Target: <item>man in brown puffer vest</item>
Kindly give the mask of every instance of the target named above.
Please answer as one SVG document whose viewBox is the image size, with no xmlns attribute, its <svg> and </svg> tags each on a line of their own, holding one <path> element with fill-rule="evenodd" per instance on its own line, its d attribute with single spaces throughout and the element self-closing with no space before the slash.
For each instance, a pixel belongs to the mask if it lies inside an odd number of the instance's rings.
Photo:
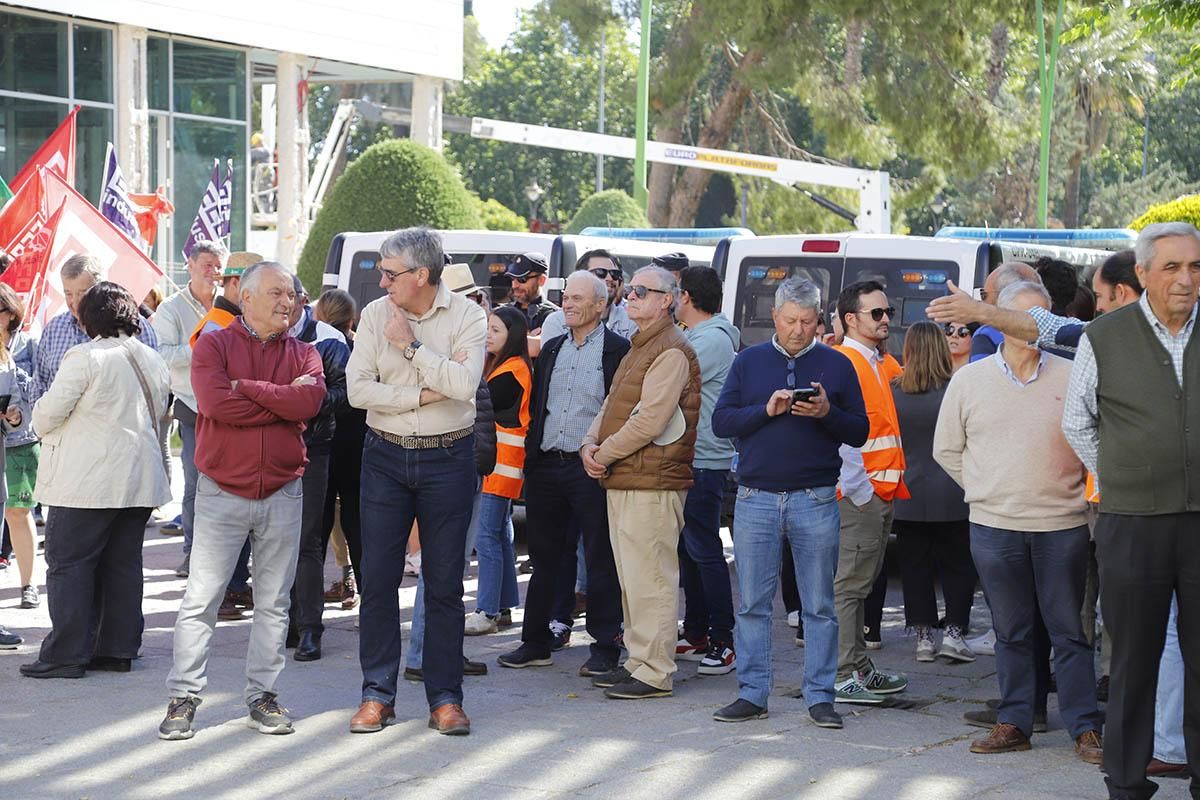
<svg viewBox="0 0 1200 800">
<path fill-rule="evenodd" d="M 683 523 L 683 501 L 692 483 L 692 465 L 701 397 L 701 375 L 696 355 L 672 320 L 671 311 L 679 296 L 678 284 L 670 273 L 658 266 L 639 269 L 626 290 L 628 316 L 640 328 L 613 379 L 611 392 L 584 439 L 581 456 L 586 471 L 606 489 L 610 537 L 620 582 L 625 623 L 624 641 L 630 657 L 623 666 L 593 680 L 612 699 L 635 699 L 671 695 L 676 635 L 679 576 L 677 546 Z"/>
</svg>

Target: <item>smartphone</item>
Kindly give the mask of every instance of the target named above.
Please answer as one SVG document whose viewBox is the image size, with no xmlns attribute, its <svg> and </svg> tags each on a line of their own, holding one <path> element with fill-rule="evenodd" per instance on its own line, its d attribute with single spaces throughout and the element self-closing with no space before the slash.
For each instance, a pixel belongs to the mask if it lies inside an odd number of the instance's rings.
<svg viewBox="0 0 1200 800">
<path fill-rule="evenodd" d="M 5 414 L 7 411 L 11 401 L 12 395 L 10 394 L 2 394 L 0 397 L 0 414 Z"/>
<path fill-rule="evenodd" d="M 819 393 L 816 388 L 800 388 L 793 390 L 793 403 L 800 402 L 809 403 L 813 402 Z"/>
</svg>

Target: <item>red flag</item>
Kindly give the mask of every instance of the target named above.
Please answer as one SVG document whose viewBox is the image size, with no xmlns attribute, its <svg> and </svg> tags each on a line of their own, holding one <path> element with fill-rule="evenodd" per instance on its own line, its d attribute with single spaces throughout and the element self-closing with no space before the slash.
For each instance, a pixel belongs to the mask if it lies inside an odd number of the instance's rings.
<svg viewBox="0 0 1200 800">
<path fill-rule="evenodd" d="M 48 214 L 45 198 L 43 181 L 35 175 L 34 179 L 28 181 L 0 211 L 0 247 L 7 251 L 14 261 L 20 258 L 24 250 L 37 234 L 46 221 Z M 17 265 L 14 263 L 1 279 L 18 291 L 26 291 L 18 286 L 13 274 Z"/>
<path fill-rule="evenodd" d="M 52 134 L 26 163 L 9 184 L 12 192 L 17 195 L 25 183 L 35 176 L 39 167 L 44 167 L 65 179 L 69 186 L 74 186 L 75 170 L 76 117 L 80 106 L 76 106 Z"/>
</svg>

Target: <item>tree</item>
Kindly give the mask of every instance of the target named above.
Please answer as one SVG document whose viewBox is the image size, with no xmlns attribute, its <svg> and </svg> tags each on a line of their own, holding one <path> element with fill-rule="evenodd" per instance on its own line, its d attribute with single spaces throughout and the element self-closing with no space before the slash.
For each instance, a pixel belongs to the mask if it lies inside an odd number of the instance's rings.
<svg viewBox="0 0 1200 800">
<path fill-rule="evenodd" d="M 1187 222 L 1200 227 L 1200 194 L 1189 195 L 1172 201 L 1150 207 L 1140 216 L 1130 223 L 1130 227 L 1139 230 L 1152 223 L 1179 221 Z"/>
<path fill-rule="evenodd" d="M 573 234 L 581 233 L 583 229 L 592 226 L 622 228 L 645 228 L 650 226 L 645 214 L 631 196 L 622 190 L 611 189 L 593 194 L 584 201 L 564 231 Z"/>
<path fill-rule="evenodd" d="M 480 217 L 484 228 L 488 230 L 523 232 L 528 231 L 528 226 L 524 218 L 494 199 L 483 201 L 476 198 Z"/>
</svg>

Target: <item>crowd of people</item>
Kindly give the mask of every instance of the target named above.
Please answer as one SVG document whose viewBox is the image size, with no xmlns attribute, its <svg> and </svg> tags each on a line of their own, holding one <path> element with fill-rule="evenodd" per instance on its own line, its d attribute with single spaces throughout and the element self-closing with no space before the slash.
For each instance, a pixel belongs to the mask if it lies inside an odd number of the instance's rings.
<svg viewBox="0 0 1200 800">
<path fill-rule="evenodd" d="M 252 612 L 245 690 L 249 726 L 266 734 L 292 733 L 293 722 L 275 690 L 289 648 L 298 663 L 322 658 L 322 606 L 358 607 L 362 702 L 348 724 L 353 733 L 377 732 L 394 720 L 398 678 L 423 681 L 433 730 L 450 735 L 469 734 L 462 679 L 488 670 L 463 656 L 463 639 L 509 628 L 520 605 L 512 505 L 524 499 L 529 570 L 518 646 L 496 660 L 505 669 L 550 666 L 582 613 L 591 644 L 578 672 L 614 700 L 670 697 L 678 661 L 697 661 L 700 675 L 737 674 L 737 696 L 712 717 L 727 724 L 766 718 L 772 689 L 774 596 L 780 588 L 803 655 L 803 698 L 814 725 L 843 728 L 837 704 L 883 705 L 909 681 L 876 665 L 887 550 L 894 534 L 914 660 L 968 662 L 993 649 L 1000 698 L 965 719 L 989 731 L 970 746 L 978 755 L 1028 750 L 1032 733 L 1044 729 L 1051 691 L 1079 759 L 1103 766 L 1111 798 L 1148 798 L 1156 787 L 1146 776 L 1191 774 L 1200 740 L 1200 656 L 1192 630 L 1200 552 L 1193 541 L 1200 512 L 1200 480 L 1189 466 L 1200 454 L 1200 345 L 1191 346 L 1200 281 L 1200 231 L 1184 222 L 1147 226 L 1132 250 L 1111 255 L 1085 285 L 1065 262 L 1005 263 L 989 275 L 977 298 L 953 288 L 905 333 L 901 361 L 887 351 L 896 313 L 883 283 L 861 280 L 829 299 L 805 276 L 782 279 L 774 295 L 772 338 L 747 348 L 721 308 L 721 277 L 675 252 L 629 274 L 609 251 L 585 252 L 565 282 L 558 308 L 543 295 L 549 267 L 538 253 L 520 255 L 507 266 L 512 302 L 494 308 L 465 265 L 450 264 L 433 230 L 399 230 L 383 242 L 377 267 L 384 296 L 359 310 L 348 293 L 330 289 L 313 302 L 286 266 L 201 241 L 188 259 L 189 284 L 150 310 L 103 277 L 94 259 L 78 255 L 61 268 L 67 307 L 35 342 L 21 333 L 21 298 L 0 283 L 0 368 L 7 524 L 27 608 L 40 602 L 32 577 L 35 502 L 47 506 L 45 546 L 52 627 L 26 677 L 80 678 L 90 670 L 129 672 L 141 646 L 142 529 L 170 497 L 167 440 L 175 422 L 182 441 L 184 593 L 176 622 L 162 739 L 192 737 L 215 624 Z M 398 591 L 418 539 L 421 570 L 405 667 Z M 735 488 L 733 545 L 738 607 L 720 533 L 725 492 Z M 990 610 L 991 631 L 968 639 L 977 586 Z M 328 592 L 322 583 L 331 536 L 344 572 Z M 473 552 L 479 560 L 473 608 L 464 605 L 464 578 Z M 0 647 L 20 639 L 0 628 Z"/>
</svg>

